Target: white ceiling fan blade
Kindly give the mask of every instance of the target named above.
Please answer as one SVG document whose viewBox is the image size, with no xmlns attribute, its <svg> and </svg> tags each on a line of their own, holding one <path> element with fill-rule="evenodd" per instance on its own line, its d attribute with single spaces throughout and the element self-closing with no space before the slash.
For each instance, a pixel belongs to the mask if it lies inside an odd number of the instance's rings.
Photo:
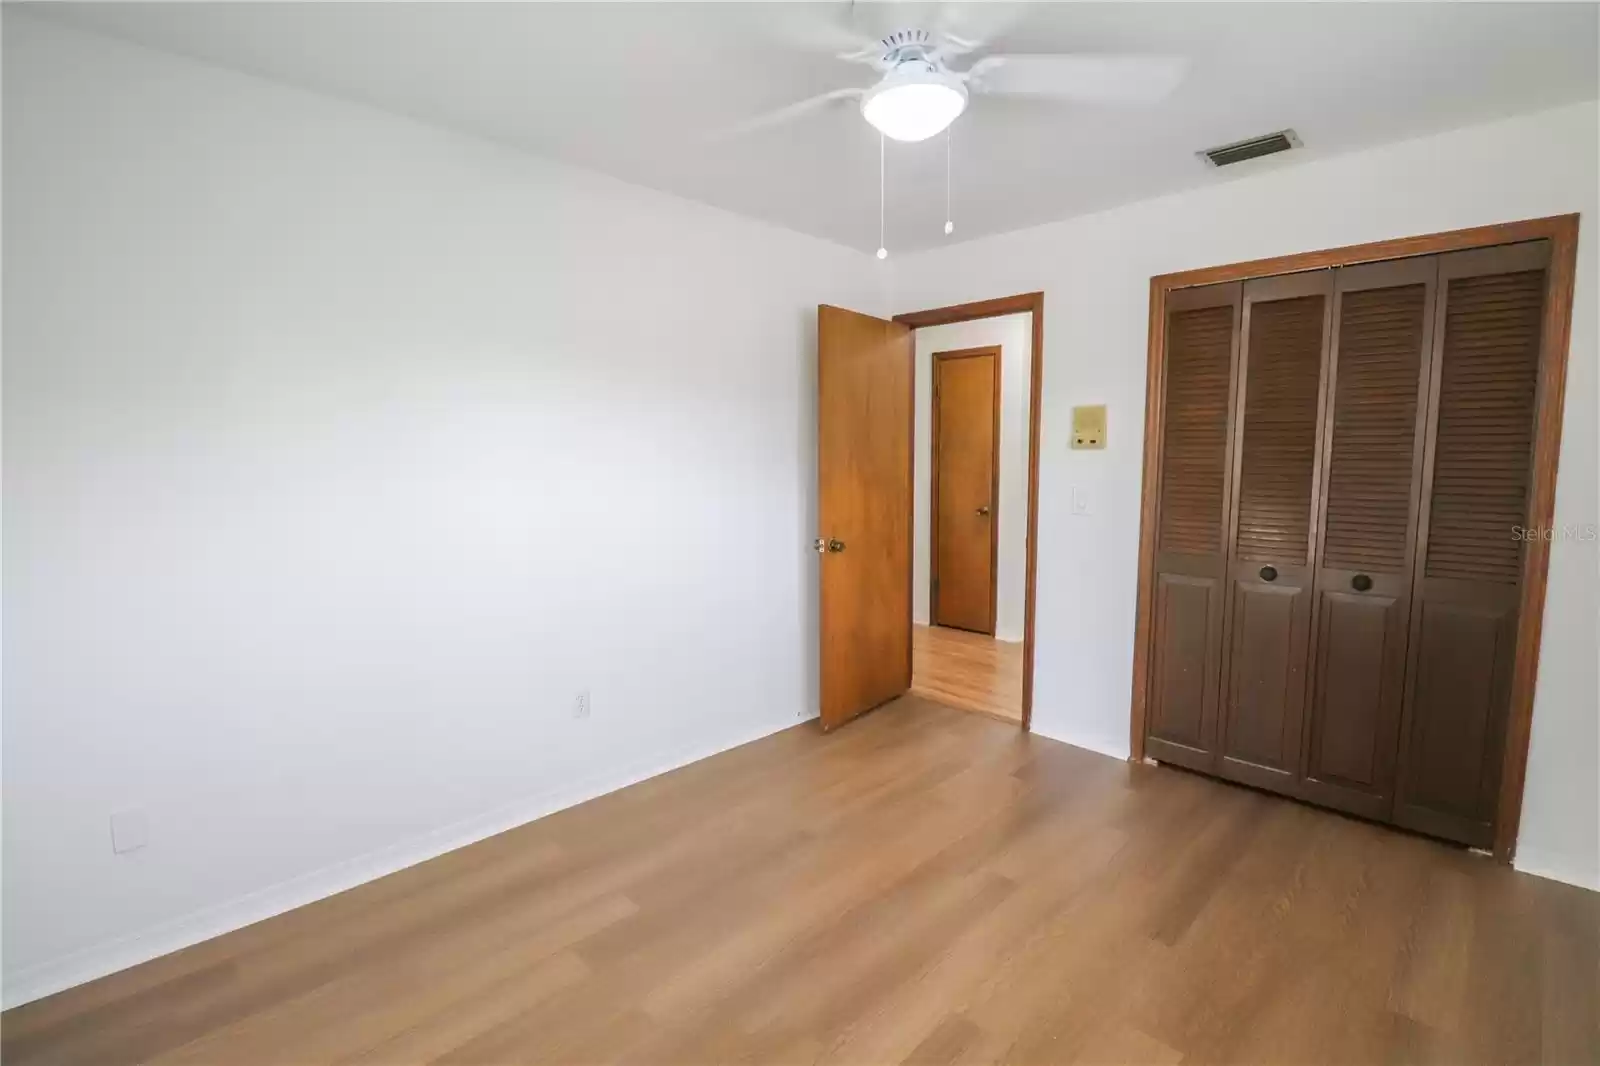
<svg viewBox="0 0 1600 1066">
<path fill-rule="evenodd" d="M 1027 4 L 994 1 L 982 3 L 944 3 L 940 5 L 934 31 L 939 52 L 946 59 L 958 57 L 986 47 L 1021 20 L 1026 12 Z"/>
<path fill-rule="evenodd" d="M 707 139 L 713 141 L 726 140 L 795 120 L 814 112 L 822 110 L 841 100 L 860 98 L 866 90 L 859 88 L 842 88 L 808 98 L 739 122 L 709 134 Z"/>
<path fill-rule="evenodd" d="M 1095 102 L 1149 103 L 1164 99 L 1181 83 L 1189 65 L 1183 57 L 1158 55 L 991 55 L 978 60 L 968 72 L 970 89 L 989 94 L 1037 95 Z"/>
</svg>

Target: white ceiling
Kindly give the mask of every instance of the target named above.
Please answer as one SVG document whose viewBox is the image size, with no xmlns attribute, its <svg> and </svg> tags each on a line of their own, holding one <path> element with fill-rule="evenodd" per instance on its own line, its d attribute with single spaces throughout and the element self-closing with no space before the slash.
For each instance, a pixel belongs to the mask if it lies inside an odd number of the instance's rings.
<svg viewBox="0 0 1600 1066">
<path fill-rule="evenodd" d="M 869 85 L 873 70 L 834 58 L 842 27 L 877 33 L 949 19 L 968 31 L 998 27 L 992 51 L 1173 52 L 1190 58 L 1192 71 L 1176 95 L 1158 106 L 1112 107 L 978 97 L 953 129 L 955 238 L 944 237 L 944 141 L 888 145 L 889 248 L 904 251 L 1004 231 L 1307 159 L 1600 95 L 1600 21 L 1593 3 L 1041 4 L 818 3 L 799 4 L 151 3 L 30 4 L 39 15 L 385 108 L 867 250 L 877 247 L 877 137 L 849 101 L 788 126 L 718 144 L 703 134 L 749 115 L 842 85 Z M 1196 150 L 1285 127 L 1299 131 L 1305 150 L 1214 172 L 1195 158 Z"/>
</svg>

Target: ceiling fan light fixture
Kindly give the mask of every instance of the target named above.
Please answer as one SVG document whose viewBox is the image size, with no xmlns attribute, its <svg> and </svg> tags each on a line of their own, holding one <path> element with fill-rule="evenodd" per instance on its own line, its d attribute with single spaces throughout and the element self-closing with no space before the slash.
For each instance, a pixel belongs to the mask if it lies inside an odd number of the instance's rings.
<svg viewBox="0 0 1600 1066">
<path fill-rule="evenodd" d="M 907 70 L 902 68 L 891 73 L 863 96 L 861 107 L 862 116 L 886 137 L 903 142 L 915 142 L 927 139 L 945 130 L 965 109 L 968 97 L 966 88 L 960 79 L 946 73 L 930 70 Z"/>
</svg>

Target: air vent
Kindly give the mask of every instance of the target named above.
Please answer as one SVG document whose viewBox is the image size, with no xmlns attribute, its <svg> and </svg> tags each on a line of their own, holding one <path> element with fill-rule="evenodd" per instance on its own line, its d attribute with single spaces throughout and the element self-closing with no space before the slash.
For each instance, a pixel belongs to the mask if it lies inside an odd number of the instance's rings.
<svg viewBox="0 0 1600 1066">
<path fill-rule="evenodd" d="M 1206 150 L 1197 154 L 1209 161 L 1215 167 L 1221 167 L 1299 147 L 1301 143 L 1294 130 L 1284 130 L 1278 132 Z"/>
</svg>

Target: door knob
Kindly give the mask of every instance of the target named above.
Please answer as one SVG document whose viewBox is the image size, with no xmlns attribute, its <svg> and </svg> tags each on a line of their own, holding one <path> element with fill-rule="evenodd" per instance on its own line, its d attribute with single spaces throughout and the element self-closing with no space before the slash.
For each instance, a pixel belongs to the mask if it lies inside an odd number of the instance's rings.
<svg viewBox="0 0 1600 1066">
<path fill-rule="evenodd" d="M 1278 572 L 1275 567 L 1268 565 L 1262 567 L 1259 572 L 1259 575 L 1262 580 L 1269 582 L 1273 581 L 1278 577 Z"/>
<path fill-rule="evenodd" d="M 1358 591 L 1364 592 L 1370 590 L 1373 584 L 1372 579 L 1367 574 L 1357 574 L 1352 578 L 1351 583 L 1352 588 Z"/>
<path fill-rule="evenodd" d="M 837 539 L 830 539 L 827 543 L 827 551 L 831 553 L 842 553 L 845 549 L 845 543 Z"/>
<path fill-rule="evenodd" d="M 990 512 L 990 506 L 986 504 L 978 507 L 976 513 L 981 516 L 987 516 Z"/>
</svg>

